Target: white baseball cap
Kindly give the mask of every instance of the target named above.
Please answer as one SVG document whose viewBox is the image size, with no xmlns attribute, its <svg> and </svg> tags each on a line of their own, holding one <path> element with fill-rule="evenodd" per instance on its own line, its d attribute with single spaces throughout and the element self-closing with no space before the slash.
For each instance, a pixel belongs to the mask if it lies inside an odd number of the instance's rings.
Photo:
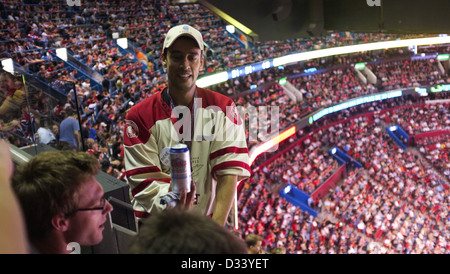
<svg viewBox="0 0 450 274">
<path fill-rule="evenodd" d="M 186 24 L 180 25 L 174 27 L 169 30 L 165 38 L 163 46 L 163 53 L 165 49 L 170 47 L 176 39 L 177 39 L 181 36 L 187 36 L 193 38 L 197 43 L 199 47 L 202 51 L 204 51 L 204 47 L 202 35 L 198 30 L 189 25 Z"/>
</svg>

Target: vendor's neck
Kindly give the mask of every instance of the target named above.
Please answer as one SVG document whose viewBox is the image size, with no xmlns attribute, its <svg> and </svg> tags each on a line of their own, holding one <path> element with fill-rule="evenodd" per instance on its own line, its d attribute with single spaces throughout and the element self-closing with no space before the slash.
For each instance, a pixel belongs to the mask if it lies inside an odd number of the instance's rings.
<svg viewBox="0 0 450 274">
<path fill-rule="evenodd" d="M 187 91 L 172 89 L 169 88 L 169 93 L 175 106 L 189 106 L 193 99 L 195 94 L 195 88 L 188 91 Z"/>
</svg>

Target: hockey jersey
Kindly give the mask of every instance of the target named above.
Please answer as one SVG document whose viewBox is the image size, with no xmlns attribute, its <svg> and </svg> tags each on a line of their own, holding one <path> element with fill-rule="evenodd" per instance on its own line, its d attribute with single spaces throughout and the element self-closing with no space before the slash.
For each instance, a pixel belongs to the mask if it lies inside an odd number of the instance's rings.
<svg viewBox="0 0 450 274">
<path fill-rule="evenodd" d="M 244 125 L 236 109 L 234 102 L 228 97 L 207 89 L 197 88 L 196 96 L 189 107 L 173 107 L 170 103 L 170 97 L 167 89 L 155 94 L 132 107 L 127 115 L 124 131 L 124 152 L 126 175 L 127 181 L 130 187 L 130 196 L 136 218 L 141 219 L 165 209 L 165 205 L 160 205 L 160 197 L 168 193 L 171 180 L 170 173 L 170 165 L 168 149 L 179 142 L 186 142 L 190 148 L 192 179 L 196 184 L 197 201 L 195 206 L 205 215 L 211 215 L 214 209 L 215 191 L 217 183 L 216 176 L 221 175 L 238 175 L 238 182 L 250 176 L 249 158 Z"/>
</svg>

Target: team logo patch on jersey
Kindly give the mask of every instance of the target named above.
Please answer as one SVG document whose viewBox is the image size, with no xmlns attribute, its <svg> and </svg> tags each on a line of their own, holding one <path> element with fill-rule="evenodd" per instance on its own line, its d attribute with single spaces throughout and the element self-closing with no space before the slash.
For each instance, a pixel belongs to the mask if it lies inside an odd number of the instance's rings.
<svg viewBox="0 0 450 274">
<path fill-rule="evenodd" d="M 139 134 L 139 130 L 137 124 L 134 122 L 130 120 L 126 120 L 126 132 L 127 136 L 131 139 L 132 138 L 137 138 Z"/>
<path fill-rule="evenodd" d="M 231 105 L 226 107 L 226 114 L 229 119 L 235 124 L 240 125 L 241 123 L 241 117 L 240 117 L 236 107 L 235 104 L 233 104 Z"/>
</svg>

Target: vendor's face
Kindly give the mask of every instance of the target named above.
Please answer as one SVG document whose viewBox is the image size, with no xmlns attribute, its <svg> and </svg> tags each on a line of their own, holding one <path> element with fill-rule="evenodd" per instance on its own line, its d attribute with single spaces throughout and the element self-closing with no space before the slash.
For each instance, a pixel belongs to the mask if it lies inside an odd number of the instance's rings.
<svg viewBox="0 0 450 274">
<path fill-rule="evenodd" d="M 167 69 L 169 89 L 174 90 L 188 92 L 195 88 L 195 84 L 198 77 L 204 61 L 202 52 L 195 40 L 185 37 L 179 37 L 168 49 L 166 55 L 161 56 L 164 65 Z"/>
</svg>

